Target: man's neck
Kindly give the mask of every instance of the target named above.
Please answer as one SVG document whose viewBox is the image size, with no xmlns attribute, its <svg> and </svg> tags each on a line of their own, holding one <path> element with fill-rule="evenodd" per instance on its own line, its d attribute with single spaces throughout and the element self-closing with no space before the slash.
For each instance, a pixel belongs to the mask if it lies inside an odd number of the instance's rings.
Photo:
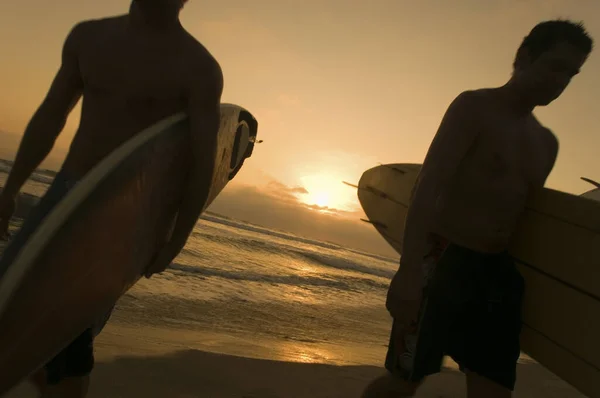
<svg viewBox="0 0 600 398">
<path fill-rule="evenodd" d="M 526 94 L 515 82 L 511 80 L 507 83 L 498 89 L 498 91 L 509 108 L 516 114 L 522 116 L 527 116 L 531 114 L 536 107 Z"/>
<path fill-rule="evenodd" d="M 166 33 L 177 32 L 183 29 L 179 19 L 179 11 L 171 10 L 164 10 L 154 6 L 155 3 L 149 3 L 153 5 L 143 6 L 136 1 L 132 1 L 129 12 L 129 18 L 131 26 L 136 29 L 158 33 Z"/>
</svg>

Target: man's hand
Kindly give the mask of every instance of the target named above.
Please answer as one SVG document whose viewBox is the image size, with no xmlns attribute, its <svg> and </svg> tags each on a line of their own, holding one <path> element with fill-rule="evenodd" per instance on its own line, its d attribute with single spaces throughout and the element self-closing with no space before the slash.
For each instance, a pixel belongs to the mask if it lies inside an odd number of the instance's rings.
<svg viewBox="0 0 600 398">
<path fill-rule="evenodd" d="M 190 81 L 188 96 L 188 113 L 190 124 L 190 144 L 192 149 L 193 165 L 171 234 L 166 244 L 145 272 L 145 276 L 149 278 L 152 274 L 164 271 L 183 248 L 188 238 L 194 229 L 208 199 L 214 172 L 217 154 L 217 140 L 220 124 L 220 102 L 223 89 L 223 75 L 219 64 L 208 54 L 202 53 L 199 59 L 198 71 Z"/>
<path fill-rule="evenodd" d="M 0 240 L 6 241 L 11 237 L 8 231 L 10 219 L 11 219 L 14 213 L 16 206 L 16 197 L 11 195 L 5 195 L 4 193 L 0 195 Z"/>
<path fill-rule="evenodd" d="M 418 323 L 419 313 L 422 299 L 423 277 L 423 273 L 420 267 L 412 267 L 407 264 L 401 264 L 400 268 L 392 280 L 390 287 L 388 291 L 386 306 L 393 318 L 395 322 L 405 328 L 409 328 Z"/>
<path fill-rule="evenodd" d="M 418 324 L 419 318 L 419 314 L 421 303 L 421 298 L 419 297 L 418 299 L 406 300 L 397 300 L 396 304 L 398 309 L 394 317 L 394 321 L 399 325 L 402 325 L 404 329 L 410 329 L 414 327 Z"/>
<path fill-rule="evenodd" d="M 182 249 L 181 245 L 174 242 L 170 241 L 161 249 L 150 265 L 145 271 L 144 274 L 146 278 L 150 278 L 153 274 L 160 273 L 164 271 L 170 266 L 172 262 L 177 256 Z"/>
</svg>

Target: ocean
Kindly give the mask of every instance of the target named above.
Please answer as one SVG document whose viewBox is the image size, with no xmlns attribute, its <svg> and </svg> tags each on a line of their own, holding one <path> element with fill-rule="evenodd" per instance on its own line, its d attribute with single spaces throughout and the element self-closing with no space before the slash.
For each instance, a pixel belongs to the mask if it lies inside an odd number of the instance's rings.
<svg viewBox="0 0 600 398">
<path fill-rule="evenodd" d="M 140 281 L 119 301 L 109 322 L 125 326 L 167 328 L 197 332 L 199 341 L 208 335 L 231 346 L 219 345 L 221 351 L 265 358 L 347 365 L 356 364 L 382 365 L 392 322 L 384 306 L 388 284 L 398 266 L 398 259 L 385 257 L 303 237 L 211 213 L 210 209 L 200 219 L 182 252 L 164 273 Z M 35 173 L 22 191 L 39 196 L 43 194 L 54 176 L 54 172 L 42 170 Z M 5 182 L 6 174 L 0 172 L 0 186 Z"/>
<path fill-rule="evenodd" d="M 386 258 L 304 238 L 212 214 L 202 217 L 183 251 L 165 273 L 140 282 L 119 302 L 118 309 L 122 315 L 136 313 L 135 323 L 208 331 L 261 341 L 265 347 L 291 342 L 301 346 L 304 358 L 295 358 L 293 353 L 286 359 L 307 361 L 307 350 L 314 352 L 314 361 L 336 364 L 381 364 L 391 321 L 384 306 L 388 283 L 397 267 L 397 261 Z M 139 308 L 154 306 L 150 316 L 141 316 Z M 121 323 L 128 318 L 118 316 Z"/>
</svg>

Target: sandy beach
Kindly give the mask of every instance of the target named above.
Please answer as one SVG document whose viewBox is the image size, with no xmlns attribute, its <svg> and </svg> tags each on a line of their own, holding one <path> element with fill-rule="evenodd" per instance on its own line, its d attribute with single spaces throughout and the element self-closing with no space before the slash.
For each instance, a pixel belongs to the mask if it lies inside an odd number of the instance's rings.
<svg viewBox="0 0 600 398">
<path fill-rule="evenodd" d="M 238 340 L 235 336 L 213 335 L 208 333 L 179 331 L 171 329 L 139 328 L 110 324 L 97 341 L 97 364 L 93 376 L 90 397 L 161 397 L 184 398 L 192 397 L 279 398 L 309 398 L 359 397 L 362 389 L 370 380 L 384 371 L 378 366 L 339 366 L 311 362 L 310 349 L 306 350 L 305 362 L 301 362 L 302 345 L 273 347 L 272 356 L 282 356 L 278 352 L 289 350 L 288 355 L 297 354 L 297 362 L 265 359 L 270 355 L 268 348 L 250 340 Z M 519 364 L 519 380 L 514 396 L 518 398 L 568 398 L 583 397 L 539 365 L 532 362 Z M 449 369 L 428 379 L 417 396 L 424 398 L 456 398 L 465 397 L 464 376 L 456 371 Z M 7 398 L 24 398 L 35 397 L 35 391 L 25 382 L 11 393 Z"/>
</svg>

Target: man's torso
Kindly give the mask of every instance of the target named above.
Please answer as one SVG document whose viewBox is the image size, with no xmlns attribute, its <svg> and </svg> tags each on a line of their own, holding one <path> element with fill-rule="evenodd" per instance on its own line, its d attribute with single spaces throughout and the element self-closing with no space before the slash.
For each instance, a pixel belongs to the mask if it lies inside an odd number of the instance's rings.
<svg viewBox="0 0 600 398">
<path fill-rule="evenodd" d="M 481 109 L 474 113 L 480 129 L 475 143 L 461 163 L 456 174 L 439 196 L 436 205 L 435 232 L 455 243 L 481 252 L 498 252 L 506 249 L 532 189 L 541 188 L 553 165 L 554 157 L 552 150 L 553 134 L 545 128 L 531 115 L 524 117 L 518 117 L 497 102 L 493 90 L 483 90 L 479 93 L 482 97 Z"/>
<path fill-rule="evenodd" d="M 79 38 L 79 66 L 83 84 L 83 100 L 80 124 L 63 167 L 65 173 L 74 178 L 80 178 L 118 146 L 145 128 L 166 117 L 187 108 L 187 86 L 193 74 L 201 74 L 212 67 L 216 62 L 204 48 L 183 30 L 169 36 L 136 31 L 130 28 L 127 16 L 94 21 L 85 22 Z"/>
</svg>

